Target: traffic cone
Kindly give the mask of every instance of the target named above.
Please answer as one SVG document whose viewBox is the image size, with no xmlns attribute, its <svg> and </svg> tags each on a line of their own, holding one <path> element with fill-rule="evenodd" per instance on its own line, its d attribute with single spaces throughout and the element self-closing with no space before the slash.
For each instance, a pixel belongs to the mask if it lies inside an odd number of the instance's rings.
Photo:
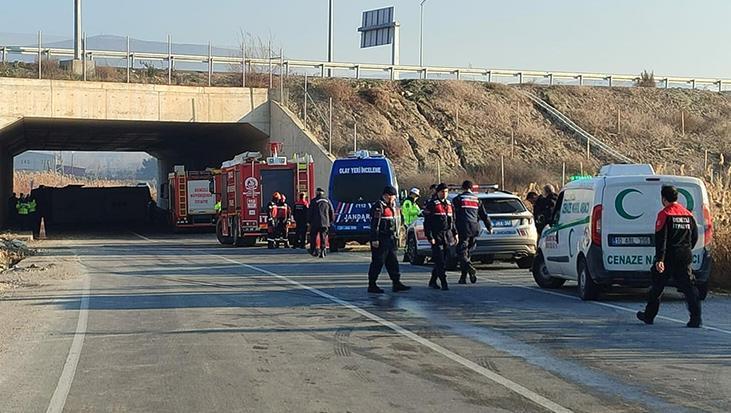
<svg viewBox="0 0 731 413">
<path fill-rule="evenodd" d="M 41 240 L 45 240 L 46 238 L 46 233 L 44 219 L 45 218 L 41 217 L 39 233 L 39 237 L 37 237 Z"/>
</svg>

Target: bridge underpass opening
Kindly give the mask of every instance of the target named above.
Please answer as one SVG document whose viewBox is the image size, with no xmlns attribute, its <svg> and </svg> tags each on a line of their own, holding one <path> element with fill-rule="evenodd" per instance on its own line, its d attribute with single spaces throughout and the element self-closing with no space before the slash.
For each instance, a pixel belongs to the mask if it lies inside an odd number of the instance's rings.
<svg viewBox="0 0 731 413">
<path fill-rule="evenodd" d="M 166 181 L 168 173 L 173 171 L 174 165 L 183 165 L 188 170 L 203 170 L 208 167 L 220 167 L 221 163 L 244 151 L 257 151 L 266 153 L 269 136 L 249 123 L 210 123 L 143 121 L 40 118 L 23 118 L 0 131 L 0 199 L 5 200 L 12 194 L 13 182 L 13 157 L 29 150 L 60 151 L 130 152 L 145 152 L 158 159 L 158 183 Z M 0 202 L 0 225 L 5 226 L 8 217 L 7 202 Z"/>
</svg>

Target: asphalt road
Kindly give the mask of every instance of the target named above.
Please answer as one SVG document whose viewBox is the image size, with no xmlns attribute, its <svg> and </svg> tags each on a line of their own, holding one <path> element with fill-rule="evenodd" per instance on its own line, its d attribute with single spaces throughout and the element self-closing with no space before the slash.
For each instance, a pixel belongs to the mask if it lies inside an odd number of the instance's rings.
<svg viewBox="0 0 731 413">
<path fill-rule="evenodd" d="M 704 330 L 685 329 L 687 316 L 681 296 L 670 290 L 655 326 L 645 326 L 633 318 L 644 298 L 642 290 L 613 291 L 600 302 L 581 302 L 576 296 L 573 284 L 552 292 L 535 288 L 529 273 L 510 265 L 481 266 L 477 285 L 457 285 L 454 273 L 450 292 L 427 289 L 429 267 L 402 266 L 404 283 L 415 287 L 407 293 L 366 294 L 367 253 L 347 252 L 316 260 L 299 250 L 238 249 L 221 247 L 208 235 L 171 237 L 128 234 L 64 244 L 50 242 L 47 254 L 60 260 L 81 262 L 79 278 L 25 289 L 0 301 L 0 323 L 14 314 L 23 318 L 23 329 L 9 336 L 0 353 L 0 412 L 200 412 L 204 411 L 341 412 L 406 411 L 420 412 L 647 411 L 731 411 L 731 298 L 711 294 L 704 305 Z M 388 277 L 383 274 L 380 285 L 388 287 Z"/>
</svg>

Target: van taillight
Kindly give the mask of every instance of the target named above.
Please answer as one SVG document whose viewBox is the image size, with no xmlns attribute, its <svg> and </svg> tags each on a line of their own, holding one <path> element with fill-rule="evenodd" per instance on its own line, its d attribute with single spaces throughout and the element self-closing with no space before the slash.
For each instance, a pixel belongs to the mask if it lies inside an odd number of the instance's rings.
<svg viewBox="0 0 731 413">
<path fill-rule="evenodd" d="M 592 243 L 597 246 L 601 247 L 601 229 L 602 209 L 602 205 L 598 205 L 593 208 L 591 222 L 591 233 Z"/>
<path fill-rule="evenodd" d="M 707 246 L 712 242 L 713 234 L 713 230 L 712 217 L 708 206 L 704 204 L 703 207 L 703 214 L 705 227 L 704 230 L 704 245 Z"/>
</svg>

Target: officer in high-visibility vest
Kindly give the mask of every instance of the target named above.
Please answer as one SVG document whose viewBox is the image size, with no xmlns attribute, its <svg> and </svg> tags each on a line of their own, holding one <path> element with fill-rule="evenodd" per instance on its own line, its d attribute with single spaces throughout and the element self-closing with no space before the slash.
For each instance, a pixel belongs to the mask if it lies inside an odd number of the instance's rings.
<svg viewBox="0 0 731 413">
<path fill-rule="evenodd" d="M 34 236 L 37 236 L 39 232 L 40 220 L 38 219 L 37 208 L 37 202 L 32 194 L 27 197 L 27 208 L 28 212 L 27 216 L 29 229 L 33 232 Z"/>
<path fill-rule="evenodd" d="M 409 191 L 409 195 L 406 200 L 404 200 L 402 204 L 401 209 L 403 220 L 404 225 L 408 227 L 412 222 L 416 220 L 421 212 L 421 208 L 418 206 L 417 201 L 420 195 L 420 190 L 417 188 L 413 188 Z"/>
<path fill-rule="evenodd" d="M 18 201 L 16 205 L 16 209 L 19 217 L 20 225 L 20 230 L 26 230 L 28 225 L 28 219 L 29 207 L 25 195 L 21 193 Z"/>
<path fill-rule="evenodd" d="M 222 205 L 220 200 L 214 204 L 214 209 L 216 213 L 220 213 L 222 209 Z"/>
</svg>

